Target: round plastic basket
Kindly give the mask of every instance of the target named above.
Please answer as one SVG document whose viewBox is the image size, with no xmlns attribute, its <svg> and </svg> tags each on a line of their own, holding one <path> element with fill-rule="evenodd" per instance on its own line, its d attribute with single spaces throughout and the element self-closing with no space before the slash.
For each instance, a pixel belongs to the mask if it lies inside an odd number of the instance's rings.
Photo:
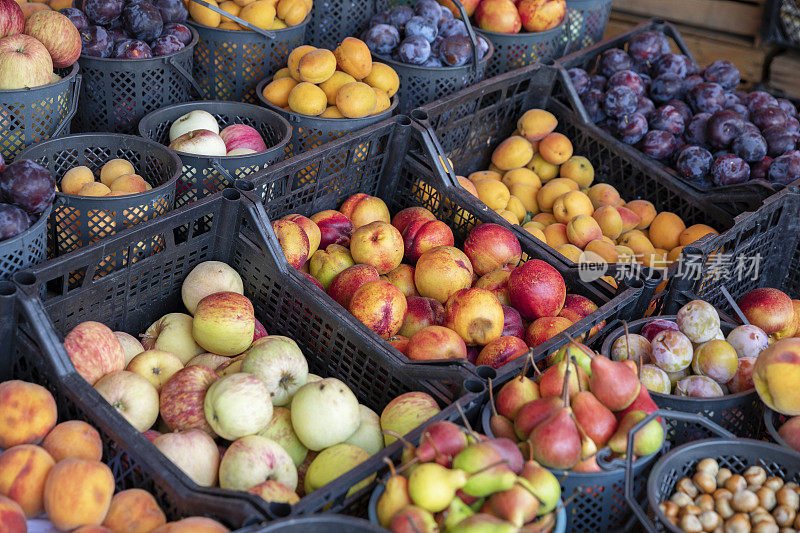
<svg viewBox="0 0 800 533">
<path fill-rule="evenodd" d="M 348 36 L 358 36 L 368 25 L 370 19 L 374 13 L 373 3 L 354 0 L 315 0 L 311 14 L 311 18 L 306 31 L 306 43 L 318 47 L 332 50 L 336 47 Z"/>
<path fill-rule="evenodd" d="M 78 63 L 70 67 L 56 70 L 61 79 L 54 83 L 39 87 L 14 90 L 0 90 L 0 156 L 9 164 L 26 146 L 65 134 L 70 133 L 70 122 L 77 111 L 81 80 Z"/>
<path fill-rule="evenodd" d="M 298 518 L 289 518 L 272 522 L 251 530 L 260 533 L 328 533 L 332 532 L 341 533 L 385 533 L 386 530 L 364 519 L 336 514 L 323 514 Z"/>
<path fill-rule="evenodd" d="M 186 102 L 194 98 L 199 88 L 191 77 L 193 52 L 199 36 L 193 31 L 193 39 L 186 47 L 170 55 L 136 60 L 92 57 L 84 55 L 79 58 L 82 80 L 78 110 L 73 125 L 78 132 L 100 132 L 135 133 L 139 120 L 149 112 L 174 103 Z"/>
<path fill-rule="evenodd" d="M 196 2 L 222 14 L 241 25 L 252 29 L 243 31 L 214 28 L 192 22 L 188 23 L 199 33 L 199 41 L 195 49 L 194 66 L 194 77 L 200 87 L 203 97 L 210 100 L 219 100 L 242 101 L 248 103 L 258 103 L 256 87 L 261 80 L 271 76 L 279 69 L 285 67 L 288 55 L 295 48 L 305 43 L 306 28 L 311 18 L 310 14 L 298 25 L 278 30 L 263 30 L 206 2 L 200 0 Z"/>
<path fill-rule="evenodd" d="M 541 63 L 561 57 L 567 46 L 569 19 L 569 11 L 560 25 L 550 30 L 534 33 L 527 32 L 512 34 L 508 34 L 476 29 L 477 33 L 488 39 L 494 48 L 494 54 L 488 66 L 487 77 L 492 77 L 539 62 Z"/>
<path fill-rule="evenodd" d="M 567 0 L 567 5 L 569 16 L 567 46 L 562 55 L 565 55 L 590 46 L 601 40 L 610 16 L 612 5 L 611 0 Z"/>
<path fill-rule="evenodd" d="M 650 392 L 651 396 L 659 408 L 684 412 L 701 414 L 739 437 L 748 438 L 758 438 L 761 432 L 762 404 L 755 389 L 717 398 L 694 398 Z M 668 420 L 668 435 L 673 444 L 680 444 L 710 436 L 705 430 L 694 424 L 687 424 L 678 420 Z M 617 328 L 608 335 L 604 341 L 601 350 L 602 355 L 610 356 L 611 346 L 616 339 L 624 334 L 624 328 Z M 645 318 L 628 323 L 629 333 L 639 333 L 644 325 L 654 318 Z M 736 326 L 730 323 L 722 322 L 721 330 L 726 334 Z M 656 318 L 674 321 L 676 317 L 672 315 L 655 317 Z"/>
<path fill-rule="evenodd" d="M 52 207 L 48 207 L 39 217 L 33 225 L 23 232 L 14 237 L 0 241 L 0 281 L 10 279 L 11 275 L 16 272 L 38 264 L 46 259 L 47 251 L 47 223 Z"/>
<path fill-rule="evenodd" d="M 115 197 L 87 197 L 57 192 L 49 225 L 51 255 L 57 256 L 87 245 L 113 234 L 117 231 L 152 219 L 172 209 L 174 201 L 176 183 L 181 170 L 181 162 L 175 153 L 154 141 L 131 135 L 100 133 L 71 135 L 43 142 L 27 148 L 19 157 L 34 160 L 48 169 L 59 179 L 72 167 L 84 165 L 96 173 L 109 159 L 122 158 L 130 161 L 140 176 L 151 185 L 152 189 L 142 193 Z M 163 237 L 154 236 L 147 242 L 137 243 L 119 257 L 110 255 L 100 262 L 98 275 L 104 275 L 127 263 L 149 255 L 163 247 Z"/>
<path fill-rule="evenodd" d="M 221 128 L 234 124 L 246 124 L 258 130 L 267 145 L 267 150 L 250 155 L 217 157 L 207 157 L 190 154 L 178 153 L 182 163 L 182 170 L 176 189 L 175 208 L 179 207 L 228 187 L 232 187 L 235 180 L 242 178 L 253 172 L 263 169 L 270 164 L 282 159 L 285 147 L 291 137 L 292 128 L 284 118 L 272 111 L 259 106 L 239 102 L 204 101 L 172 105 L 150 113 L 139 122 L 139 135 L 163 145 L 169 145 L 169 130 L 172 123 L 181 116 L 193 110 L 204 110 L 214 115 Z"/>
</svg>

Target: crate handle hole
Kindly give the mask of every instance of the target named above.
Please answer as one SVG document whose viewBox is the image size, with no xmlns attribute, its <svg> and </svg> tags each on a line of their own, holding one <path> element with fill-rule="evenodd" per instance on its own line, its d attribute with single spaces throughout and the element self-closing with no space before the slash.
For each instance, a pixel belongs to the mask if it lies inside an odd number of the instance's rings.
<svg viewBox="0 0 800 533">
<path fill-rule="evenodd" d="M 464 388 L 467 392 L 477 394 L 481 393 L 485 391 L 486 387 L 483 381 L 475 378 L 469 378 L 464 381 Z"/>
<path fill-rule="evenodd" d="M 24 271 L 22 272 L 18 272 L 14 274 L 13 278 L 16 283 L 20 285 L 27 286 L 33 286 L 36 281 L 36 276 L 31 272 Z"/>
<path fill-rule="evenodd" d="M 0 296 L 4 297 L 9 296 L 13 296 L 16 291 L 16 287 L 12 282 L 8 281 L 0 281 Z"/>
<path fill-rule="evenodd" d="M 227 188 L 223 190 L 222 195 L 226 200 L 234 201 L 238 201 L 241 197 L 241 193 L 237 190 L 232 188 Z"/>
<path fill-rule="evenodd" d="M 483 379 L 492 379 L 496 378 L 497 374 L 496 370 L 489 366 L 485 365 L 481 365 L 476 368 L 476 374 Z"/>
</svg>

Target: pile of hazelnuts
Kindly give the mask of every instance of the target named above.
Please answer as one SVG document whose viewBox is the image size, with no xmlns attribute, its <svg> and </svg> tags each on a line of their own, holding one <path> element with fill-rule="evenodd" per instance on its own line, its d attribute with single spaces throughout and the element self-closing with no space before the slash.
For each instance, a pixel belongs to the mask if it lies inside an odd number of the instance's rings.
<svg viewBox="0 0 800 533">
<path fill-rule="evenodd" d="M 687 533 L 715 532 L 728 533 L 786 533 L 800 529 L 800 486 L 793 482 L 785 482 L 781 477 L 771 476 L 761 466 L 751 466 L 741 474 L 734 474 L 729 468 L 721 468 L 716 460 L 706 457 L 697 464 L 695 474 L 691 477 L 685 477 L 679 480 L 670 499 L 659 504 L 660 509 L 671 523 Z"/>
</svg>

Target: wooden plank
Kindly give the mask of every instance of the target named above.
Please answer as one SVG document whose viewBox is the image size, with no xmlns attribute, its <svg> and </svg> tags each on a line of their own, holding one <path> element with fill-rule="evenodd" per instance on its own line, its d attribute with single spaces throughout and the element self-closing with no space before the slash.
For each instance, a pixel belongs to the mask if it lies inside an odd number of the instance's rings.
<svg viewBox="0 0 800 533">
<path fill-rule="evenodd" d="M 784 53 L 775 57 L 770 64 L 768 81 L 770 86 L 781 90 L 791 97 L 796 99 L 800 99 L 800 53 L 794 51 Z"/>
<path fill-rule="evenodd" d="M 613 0 L 612 6 L 615 10 L 645 17 L 659 17 L 677 23 L 747 36 L 754 37 L 759 33 L 762 16 L 763 6 L 728 0 Z"/>
</svg>

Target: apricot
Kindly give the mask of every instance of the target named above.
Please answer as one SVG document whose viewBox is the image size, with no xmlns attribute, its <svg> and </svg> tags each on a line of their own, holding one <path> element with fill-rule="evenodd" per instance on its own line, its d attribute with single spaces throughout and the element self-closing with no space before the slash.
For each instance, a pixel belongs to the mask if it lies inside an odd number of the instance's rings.
<svg viewBox="0 0 800 533">
<path fill-rule="evenodd" d="M 319 117 L 324 118 L 328 118 L 341 119 L 346 117 L 342 114 L 335 105 L 333 106 L 327 106 L 325 110 Z"/>
<path fill-rule="evenodd" d="M 82 526 L 78 528 L 71 531 L 71 533 L 115 533 L 114 531 L 104 526 L 100 525 L 88 525 L 86 526 Z M 224 23 L 223 23 L 219 26 L 222 27 Z"/>
<path fill-rule="evenodd" d="M 26 20 L 33 14 L 39 11 L 50 10 L 52 9 L 46 4 L 43 3 L 25 2 L 20 4 L 24 17 Z"/>
<path fill-rule="evenodd" d="M 628 208 L 620 206 L 616 206 L 615 208 L 620 216 L 622 223 L 622 231 L 623 233 L 634 230 L 639 225 L 641 220 L 637 214 Z M 647 236 L 648 230 L 635 230 L 636 231 L 640 231 L 643 235 Z"/>
<path fill-rule="evenodd" d="M 106 516 L 102 524 L 116 533 L 147 533 L 167 523 L 165 515 L 153 496 L 147 491 L 135 488 L 122 491 L 113 496 Z"/>
<path fill-rule="evenodd" d="M 534 215 L 539 213 L 540 209 L 538 203 L 537 196 L 539 189 L 535 186 L 523 183 L 517 183 L 510 186 L 509 192 L 520 201 L 526 211 Z"/>
<path fill-rule="evenodd" d="M 287 59 L 287 67 L 291 76 L 295 81 L 299 82 L 301 81 L 298 68 L 299 68 L 299 63 L 304 55 L 316 49 L 317 48 L 309 45 L 302 45 L 291 51 Z"/>
<path fill-rule="evenodd" d="M 495 171 L 489 170 L 484 170 L 482 171 L 478 171 L 471 173 L 468 177 L 469 181 L 475 183 L 483 179 L 492 179 L 498 181 L 502 181 L 503 174 Z"/>
<path fill-rule="evenodd" d="M 560 165 L 566 162 L 572 156 L 573 150 L 572 144 L 568 138 L 564 135 L 559 133 L 551 133 L 540 140 L 538 150 L 542 157 L 548 162 L 555 165 Z"/>
<path fill-rule="evenodd" d="M 84 184 L 94 182 L 94 176 L 91 170 L 85 166 L 77 166 L 68 170 L 61 179 L 60 186 L 61 193 L 70 194 L 78 194 L 78 192 Z"/>
<path fill-rule="evenodd" d="M 459 184 L 463 188 L 470 192 L 473 196 L 478 197 L 477 190 L 475 186 L 471 181 L 466 178 L 462 176 L 457 176 L 457 180 Z"/>
<path fill-rule="evenodd" d="M 655 250 L 651 242 L 644 235 L 631 232 L 627 232 L 618 239 L 619 245 L 628 247 L 633 251 L 636 259 L 641 259 L 645 254 L 654 252 Z"/>
<path fill-rule="evenodd" d="M 42 447 L 47 450 L 56 462 L 69 458 L 74 458 L 100 461 L 102 457 L 103 445 L 98 431 L 86 422 L 75 420 L 60 423 L 49 432 L 42 443 Z"/>
<path fill-rule="evenodd" d="M 275 79 L 264 87 L 262 94 L 266 100 L 275 105 L 282 108 L 289 105 L 289 95 L 291 91 L 298 83 L 290 76 Z"/>
<path fill-rule="evenodd" d="M 286 78 L 290 78 L 292 77 L 288 67 L 284 67 L 280 69 L 273 75 L 273 81 L 276 80 Z"/>
<path fill-rule="evenodd" d="M 536 152 L 526 167 L 534 171 L 540 179 L 542 183 L 545 183 L 559 175 L 559 166 L 551 163 L 545 160 L 540 153 Z"/>
<path fill-rule="evenodd" d="M 373 62 L 371 69 L 368 75 L 361 80 L 374 88 L 383 90 L 390 98 L 398 91 L 400 82 L 399 77 L 393 68 L 383 63 Z"/>
<path fill-rule="evenodd" d="M 362 118 L 371 114 L 375 109 L 377 102 L 377 98 L 372 88 L 364 82 L 355 82 L 343 85 L 338 91 L 336 97 L 336 106 L 343 115 L 348 118 Z"/>
<path fill-rule="evenodd" d="M 479 199 L 491 209 L 496 210 L 505 208 L 510 197 L 510 192 L 507 187 L 498 181 L 490 179 L 484 179 L 475 183 L 475 187 L 478 194 Z"/>
<path fill-rule="evenodd" d="M 620 200 L 619 192 L 611 185 L 603 183 L 599 183 L 591 186 L 587 194 L 592 202 L 593 206 L 597 209 L 605 205 L 616 206 Z"/>
<path fill-rule="evenodd" d="M 529 163 L 534 154 L 533 148 L 530 142 L 522 136 L 511 136 L 500 143 L 494 150 L 491 156 L 492 163 L 498 168 L 502 170 L 508 170 L 523 167 Z"/>
<path fill-rule="evenodd" d="M 591 216 L 594 211 L 593 205 L 587 195 L 579 191 L 570 191 L 563 194 L 556 199 L 552 207 L 553 214 L 558 222 L 563 223 L 567 223 L 574 218 L 580 215 L 586 215 Z"/>
<path fill-rule="evenodd" d="M 27 519 L 21 507 L 13 500 L 0 494 L 0 525 L 4 533 L 23 533 L 27 532 Z"/>
<path fill-rule="evenodd" d="M 532 221 L 538 222 L 546 226 L 557 223 L 555 218 L 552 213 L 546 213 L 542 212 L 537 214 L 532 217 Z"/>
<path fill-rule="evenodd" d="M 680 259 L 683 247 L 684 246 L 677 246 L 669 251 L 667 255 L 667 260 L 670 264 Z"/>
<path fill-rule="evenodd" d="M 602 232 L 596 220 L 587 215 L 579 215 L 569 221 L 567 225 L 567 237 L 569 242 L 582 249 L 591 241 L 602 238 Z"/>
<path fill-rule="evenodd" d="M 298 63 L 298 73 L 301 81 L 317 84 L 325 82 L 333 75 L 336 70 L 336 58 L 330 50 L 322 49 L 315 49 L 303 55 Z"/>
<path fill-rule="evenodd" d="M 57 413 L 55 400 L 48 390 L 39 385 L 18 380 L 11 380 L 0 383 L 0 449 L 25 444 L 39 444 L 55 425 L 57 420 Z"/>
<path fill-rule="evenodd" d="M 592 184 L 594 177 L 594 169 L 591 163 L 586 157 L 573 155 L 565 162 L 560 166 L 560 176 L 566 178 L 572 179 L 582 188 L 587 188 Z"/>
<path fill-rule="evenodd" d="M 497 213 L 508 222 L 512 225 L 518 225 L 520 221 L 516 215 L 511 211 L 507 209 L 494 210 Z"/>
<path fill-rule="evenodd" d="M 109 195 L 111 191 L 107 186 L 99 182 L 88 182 L 83 185 L 76 194 L 81 196 L 100 197 Z"/>
<path fill-rule="evenodd" d="M 512 224 L 517 224 L 521 222 L 527 214 L 527 210 L 520 200 L 520 199 L 512 194 L 509 199 L 508 203 L 505 208 L 505 211 L 511 212 L 514 216 L 517 221 Z"/>
<path fill-rule="evenodd" d="M 231 14 L 238 17 L 241 10 L 241 7 L 232 0 L 228 0 L 219 4 L 218 7 L 224 11 Z M 239 25 L 229 18 L 221 15 L 221 22 L 233 23 L 234 24 Z"/>
<path fill-rule="evenodd" d="M 601 239 L 595 239 L 586 244 L 584 251 L 588 253 L 592 253 L 596 254 L 608 263 L 614 263 L 618 262 L 619 256 L 615 246 Z"/>
<path fill-rule="evenodd" d="M 132 164 L 128 160 L 116 158 L 118 159 L 112 159 L 104 164 L 100 171 L 100 182 L 108 187 L 119 177 L 125 174 L 136 174 L 135 170 Z"/>
<path fill-rule="evenodd" d="M 642 230 L 648 228 L 657 214 L 656 210 L 653 204 L 646 200 L 633 200 L 626 203 L 625 207 L 635 213 L 640 217 L 640 221 L 636 228 Z"/>
<path fill-rule="evenodd" d="M 558 248 L 558 246 L 565 244 L 569 244 L 569 240 L 566 232 L 567 226 L 560 223 L 556 223 L 548 226 L 542 231 L 546 239 L 547 244 L 553 248 Z"/>
<path fill-rule="evenodd" d="M 618 256 L 618 262 L 623 263 L 631 263 L 635 262 L 635 255 L 632 249 L 629 247 L 621 245 L 614 246 Z"/>
<path fill-rule="evenodd" d="M 649 228 L 649 238 L 654 247 L 662 248 L 670 250 L 680 244 L 680 235 L 686 228 L 685 224 L 676 214 L 669 212 L 660 212 L 652 221 Z"/>
<path fill-rule="evenodd" d="M 269 29 L 273 23 L 276 15 L 275 7 L 269 2 L 261 0 L 256 1 L 244 6 L 239 13 L 239 17 L 257 27 L 264 29 Z"/>
<path fill-rule="evenodd" d="M 218 27 L 220 29 L 239 31 L 245 30 L 246 29 L 237 23 L 233 22 L 228 22 L 222 21 Z M 103 526 L 85 526 L 85 528 L 98 528 Z M 84 529 L 83 527 L 79 529 Z"/>
<path fill-rule="evenodd" d="M 48 0 L 47 3 L 51 10 L 58 11 L 64 8 L 73 6 L 73 0 Z"/>
<path fill-rule="evenodd" d="M 544 233 L 542 229 L 531 225 L 531 221 L 522 226 L 525 230 L 538 239 L 542 242 L 546 244 L 546 238 Z"/>
<path fill-rule="evenodd" d="M 85 525 L 100 525 L 107 514 L 114 493 L 115 485 L 113 475 L 109 467 L 102 462 L 68 458 L 56 464 L 51 470 L 44 487 L 44 507 L 51 522 L 59 529 L 68 530 Z"/>
<path fill-rule="evenodd" d="M 144 192 L 148 189 L 148 184 L 141 176 L 134 174 L 125 174 L 120 176 L 111 184 L 110 189 L 111 192 L 122 192 L 128 194 L 134 194 Z"/>
<path fill-rule="evenodd" d="M 340 88 L 346 84 L 356 82 L 357 80 L 347 73 L 340 71 L 334 71 L 332 75 L 325 81 L 319 84 L 319 88 L 323 90 L 327 98 L 327 103 L 330 105 L 336 105 L 336 96 Z"/>
<path fill-rule="evenodd" d="M 569 243 L 559 245 L 556 249 L 558 252 L 575 263 L 579 262 L 582 254 L 582 250 L 576 246 Z"/>
<path fill-rule="evenodd" d="M 27 517 L 34 518 L 43 512 L 43 494 L 47 478 L 55 462 L 48 452 L 42 447 L 31 444 L 23 444 L 6 449 L 0 456 L 0 494 L 7 496 L 18 503 Z"/>
<path fill-rule="evenodd" d="M 537 193 L 537 203 L 540 210 L 547 212 L 552 212 L 555 201 L 562 195 L 570 191 L 578 191 L 577 184 L 571 180 L 564 178 L 556 178 L 545 183 Z"/>
<path fill-rule="evenodd" d="M 718 235 L 718 232 L 709 226 L 704 224 L 695 224 L 682 231 L 679 236 L 679 243 L 681 246 L 685 246 L 694 242 L 706 235 L 711 234 Z"/>
<path fill-rule="evenodd" d="M 221 20 L 221 15 L 218 13 L 212 10 L 194 2 L 189 2 L 188 9 L 191 19 L 199 24 L 211 27 L 219 27 Z M 218 7 L 216 0 L 208 0 L 208 3 L 216 7 Z"/>
<path fill-rule="evenodd" d="M 312 116 L 320 115 L 327 107 L 327 98 L 323 90 L 311 83 L 305 82 L 300 82 L 289 92 L 288 104 L 292 111 L 305 115 Z"/>
<path fill-rule="evenodd" d="M 618 210 L 612 206 L 606 205 L 596 209 L 592 215 L 593 217 L 598 223 L 603 233 L 603 235 L 611 239 L 615 239 L 618 238 L 622 231 L 623 225 L 621 216 Z"/>
<path fill-rule="evenodd" d="M 309 13 L 309 10 L 303 0 L 280 0 L 277 4 L 277 16 L 280 19 L 285 21 L 285 26 L 295 26 L 301 23 Z"/>
<path fill-rule="evenodd" d="M 538 141 L 544 138 L 551 133 L 552 133 L 558 124 L 558 121 L 554 115 L 546 110 L 538 109 L 532 109 L 525 112 L 518 120 L 517 125 L 517 129 L 520 135 L 531 141 Z"/>
<path fill-rule="evenodd" d="M 519 183 L 529 185 L 537 189 L 543 186 L 540 179 L 535 172 L 525 167 L 519 168 L 510 170 L 505 173 L 502 178 L 502 182 L 508 187 Z"/>
<path fill-rule="evenodd" d="M 204 517 L 190 517 L 174 522 L 170 522 L 155 529 L 152 533 L 227 533 L 231 531 L 221 524 L 212 519 Z"/>
<path fill-rule="evenodd" d="M 383 90 L 373 87 L 372 89 L 375 94 L 377 102 L 375 108 L 371 114 L 376 115 L 382 113 L 387 110 L 391 107 L 391 101 L 387 94 Z"/>
<path fill-rule="evenodd" d="M 342 42 L 334 51 L 337 62 L 337 68 L 349 74 L 358 80 L 361 80 L 370 74 L 372 66 L 371 52 L 364 42 L 358 39 L 351 37 L 347 37 Z"/>
</svg>

